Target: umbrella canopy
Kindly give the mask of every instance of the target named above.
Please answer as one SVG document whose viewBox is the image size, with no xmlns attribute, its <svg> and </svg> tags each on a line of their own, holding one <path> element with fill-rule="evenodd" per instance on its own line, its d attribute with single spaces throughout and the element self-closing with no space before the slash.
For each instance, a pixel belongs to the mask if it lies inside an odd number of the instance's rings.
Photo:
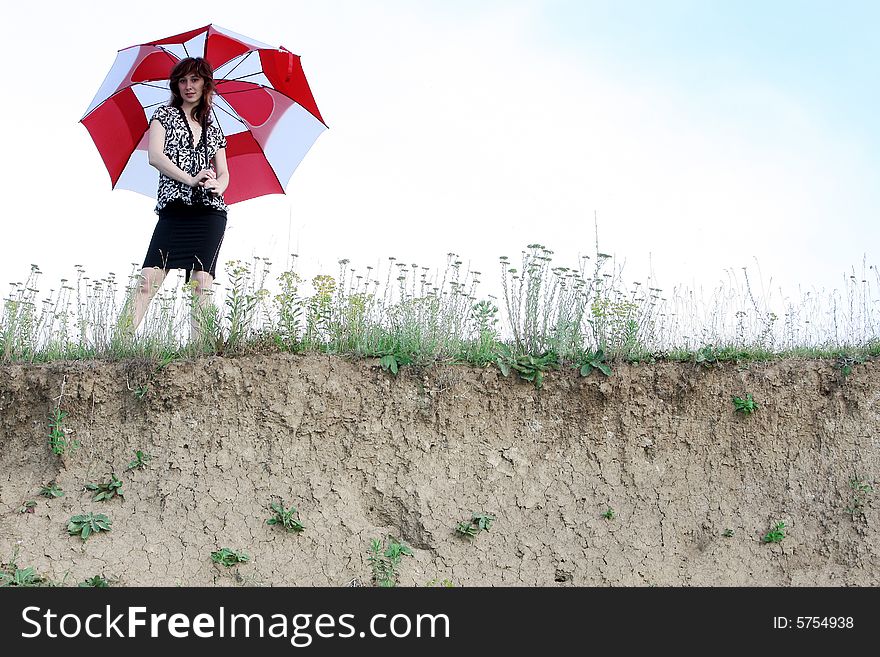
<svg viewBox="0 0 880 657">
<path fill-rule="evenodd" d="M 168 104 L 170 99 L 169 76 L 175 64 L 186 57 L 204 57 L 214 68 L 216 91 L 213 101 L 212 115 L 227 139 L 227 160 L 231 179 L 223 199 L 229 204 L 268 194 L 282 194 L 294 171 L 317 138 L 326 128 L 302 69 L 299 57 L 282 47 L 275 48 L 212 24 L 188 32 L 120 50 L 112 67 L 81 121 L 89 132 L 109 172 L 113 188 L 123 188 L 156 198 L 158 173 L 148 162 L 148 123 L 157 106 Z"/>
</svg>

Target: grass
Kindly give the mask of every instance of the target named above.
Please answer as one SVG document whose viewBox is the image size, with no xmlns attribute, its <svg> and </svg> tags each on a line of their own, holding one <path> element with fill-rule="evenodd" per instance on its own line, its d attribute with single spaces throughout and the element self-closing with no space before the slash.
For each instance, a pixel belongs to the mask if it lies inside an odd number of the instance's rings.
<svg viewBox="0 0 880 657">
<path fill-rule="evenodd" d="M 381 272 L 369 266 L 359 272 L 343 258 L 335 275 L 320 272 L 308 281 L 294 266 L 273 277 L 268 259 L 226 262 L 224 289 L 217 283 L 210 302 L 198 316 L 203 340 L 188 340 L 192 297 L 189 288 L 170 279 L 156 296 L 136 336 L 125 330 L 127 304 L 137 279 L 137 266 L 124 286 L 111 274 L 100 280 L 91 279 L 79 265 L 74 283 L 64 280 L 41 300 L 39 267 L 33 266 L 25 283 L 12 283 L 0 314 L 0 362 L 42 362 L 63 359 L 106 359 L 147 358 L 163 365 L 176 358 L 270 350 L 330 353 L 356 358 L 376 357 L 389 373 L 396 374 L 403 367 L 441 361 L 504 365 L 538 388 L 555 367 L 577 367 L 585 377 L 595 369 L 608 377 L 612 362 L 689 361 L 701 366 L 789 357 L 831 358 L 845 378 L 867 359 L 880 355 L 880 275 L 873 265 L 846 277 L 842 290 L 801 292 L 797 299 L 775 294 L 752 273 L 730 273 L 709 295 L 678 286 L 667 293 L 650 281 L 627 283 L 613 256 L 599 251 L 571 266 L 555 265 L 552 250 L 535 243 L 522 250 L 517 262 L 501 255 L 495 295 L 480 292 L 482 273 L 466 269 L 460 256 L 451 252 L 442 271 L 389 258 Z M 132 391 L 141 398 L 149 392 L 149 381 Z M 63 416 L 57 408 L 53 423 L 63 433 Z"/>
</svg>

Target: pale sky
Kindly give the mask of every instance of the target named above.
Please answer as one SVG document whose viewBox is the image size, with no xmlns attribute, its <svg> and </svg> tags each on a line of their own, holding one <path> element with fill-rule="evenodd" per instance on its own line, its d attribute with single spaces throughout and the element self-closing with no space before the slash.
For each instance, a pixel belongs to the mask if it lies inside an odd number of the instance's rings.
<svg viewBox="0 0 880 657">
<path fill-rule="evenodd" d="M 498 255 L 517 256 L 528 243 L 538 242 L 556 251 L 555 264 L 574 266 L 579 254 L 593 254 L 593 216 L 598 215 L 601 249 L 626 262 L 625 278 L 643 281 L 650 271 L 665 290 L 678 283 L 712 288 L 732 269 L 759 264 L 765 280 L 788 286 L 837 288 L 851 268 L 878 262 L 880 191 L 880 131 L 877 125 L 880 4 L 871 1 L 779 2 L 513 0 L 243 1 L 124 3 L 102 0 L 86 3 L 49 1 L 8 4 L 0 30 L 6 56 L 7 78 L 0 107 L 7 156 L 0 165 L 6 190 L 3 237 L 0 241 L 0 290 L 26 278 L 31 262 L 46 272 L 40 287 L 47 290 L 82 264 L 93 279 L 114 272 L 123 279 L 142 259 L 155 223 L 153 199 L 110 187 L 109 176 L 85 128 L 78 123 L 120 49 L 212 23 L 297 53 L 329 130 L 319 138 L 282 195 L 233 204 L 220 260 L 269 256 L 279 274 L 289 251 L 300 253 L 302 274 L 336 273 L 340 257 L 361 269 L 390 257 L 440 269 L 453 251 L 489 282 L 498 280 Z"/>
</svg>

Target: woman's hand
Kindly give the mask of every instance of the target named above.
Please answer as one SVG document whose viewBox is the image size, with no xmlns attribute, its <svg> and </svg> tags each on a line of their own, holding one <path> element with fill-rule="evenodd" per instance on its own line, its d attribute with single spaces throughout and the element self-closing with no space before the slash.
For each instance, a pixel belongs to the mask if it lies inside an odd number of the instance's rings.
<svg viewBox="0 0 880 657">
<path fill-rule="evenodd" d="M 216 175 L 214 171 L 209 169 L 202 169 L 193 177 L 190 186 L 193 187 L 199 186 L 204 187 L 206 182 L 216 180 Z"/>
<path fill-rule="evenodd" d="M 215 196 L 220 193 L 219 188 L 219 182 L 215 179 L 209 179 L 204 181 L 201 185 L 210 195 Z"/>
</svg>

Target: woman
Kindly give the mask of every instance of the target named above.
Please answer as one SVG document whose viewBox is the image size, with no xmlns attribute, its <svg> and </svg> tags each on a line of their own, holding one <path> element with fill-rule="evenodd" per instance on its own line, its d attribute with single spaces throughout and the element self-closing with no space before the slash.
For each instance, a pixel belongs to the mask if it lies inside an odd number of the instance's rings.
<svg viewBox="0 0 880 657">
<path fill-rule="evenodd" d="M 159 217 L 142 266 L 139 287 L 135 290 L 131 312 L 131 333 L 135 331 L 144 317 L 148 306 L 170 269 L 185 268 L 187 284 L 191 279 L 195 301 L 191 326 L 193 340 L 200 337 L 197 312 L 203 310 L 215 276 L 216 266 L 226 226 L 227 208 L 222 196 L 229 183 L 226 155 L 226 140 L 219 128 L 211 122 L 210 114 L 214 84 L 212 67 L 204 58 L 184 58 L 173 69 L 170 78 L 171 100 L 168 106 L 159 107 L 152 116 L 149 128 L 149 163 L 159 171 L 158 201 L 155 210 Z M 214 169 L 209 164 L 213 157 Z"/>
</svg>

